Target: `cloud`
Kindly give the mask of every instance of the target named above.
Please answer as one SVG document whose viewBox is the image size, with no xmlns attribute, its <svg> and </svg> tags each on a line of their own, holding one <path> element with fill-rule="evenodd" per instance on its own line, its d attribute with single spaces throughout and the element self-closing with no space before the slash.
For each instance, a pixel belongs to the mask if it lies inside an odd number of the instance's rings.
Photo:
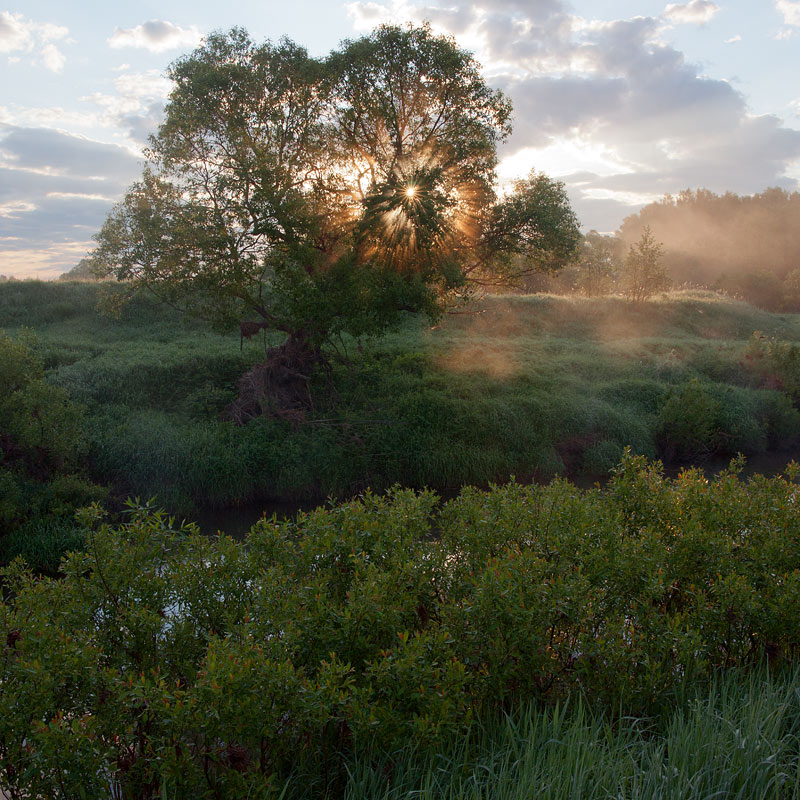
<svg viewBox="0 0 800 800">
<path fill-rule="evenodd" d="M 113 78 L 113 90 L 106 93 L 96 92 L 78 99 L 85 104 L 83 109 L 67 109 L 57 106 L 22 106 L 14 104 L 0 107 L 0 123 L 21 128 L 55 128 L 88 134 L 96 138 L 98 130 L 105 129 L 109 136 L 117 140 L 135 155 L 139 155 L 146 144 L 149 136 L 157 130 L 163 119 L 164 105 L 172 88 L 172 83 L 157 70 L 138 71 L 125 71 Z"/>
<path fill-rule="evenodd" d="M 789 173 L 800 157 L 800 133 L 774 115 L 752 116 L 744 96 L 726 81 L 710 78 L 665 39 L 665 22 L 707 23 L 720 7 L 704 0 L 668 5 L 662 16 L 609 20 L 577 17 L 561 0 L 480 0 L 456 12 L 448 1 L 427 0 L 427 5 L 396 1 L 389 3 L 349 4 L 349 14 L 360 25 L 374 22 L 430 19 L 435 29 L 458 36 L 459 44 L 474 50 L 490 83 L 509 95 L 515 108 L 514 133 L 500 153 L 499 177 L 506 182 L 534 167 L 564 180 L 583 224 L 602 230 L 614 229 L 638 204 L 689 187 L 751 194 L 771 185 L 796 186 Z"/>
<path fill-rule="evenodd" d="M 124 72 L 114 79 L 115 94 L 96 93 L 80 99 L 88 101 L 102 109 L 101 119 L 104 125 L 123 130 L 134 147 L 141 148 L 146 144 L 148 136 L 156 131 L 163 119 L 163 109 L 173 85 L 159 70 L 149 70 L 144 72 Z"/>
<path fill-rule="evenodd" d="M 800 27 L 800 2 L 797 0 L 776 0 L 775 7 L 782 15 L 784 24 L 792 26 Z"/>
<path fill-rule="evenodd" d="M 688 23 L 700 25 L 707 24 L 720 9 L 717 4 L 708 0 L 690 0 L 690 2 L 682 4 L 670 4 L 666 6 L 662 16 L 670 22 L 676 24 Z"/>
<path fill-rule="evenodd" d="M 97 127 L 100 123 L 99 114 L 65 109 L 59 106 L 13 106 L 0 106 L 0 124 L 28 127 L 90 128 Z"/>
<path fill-rule="evenodd" d="M 75 264 L 88 247 L 90 238 L 100 227 L 113 202 L 121 197 L 127 186 L 141 174 L 141 163 L 126 148 L 64 133 L 43 127 L 24 127 L 0 123 L 0 237 L 2 249 L 0 272 L 19 276 L 39 271 L 53 276 Z"/>
<path fill-rule="evenodd" d="M 65 62 L 65 57 L 53 42 L 65 39 L 68 35 L 68 28 L 47 23 L 39 23 L 25 18 L 21 13 L 0 12 L 0 53 L 14 53 L 19 52 L 30 54 L 52 72 L 62 72 Z M 19 56 L 9 56 L 9 61 L 13 63 L 19 60 Z"/>
<path fill-rule="evenodd" d="M 195 47 L 203 37 L 200 31 L 194 26 L 183 28 L 168 21 L 162 20 L 151 20 L 132 28 L 125 29 L 117 27 L 114 33 L 107 41 L 112 48 L 122 48 L 127 47 L 147 49 L 152 52 L 162 52 L 170 49 Z"/>
<path fill-rule="evenodd" d="M 57 73 L 62 71 L 66 60 L 64 56 L 54 44 L 46 44 L 42 49 L 41 53 L 43 64 L 50 70 Z"/>
<path fill-rule="evenodd" d="M 7 248 L 10 240 L 0 237 L 4 252 L 0 264 L 0 274 L 21 278 L 30 278 L 53 279 L 73 267 L 94 247 L 94 243 L 88 239 L 79 241 L 51 243 L 53 244 L 42 243 L 39 247 L 22 247 L 11 250 Z"/>
<path fill-rule="evenodd" d="M 742 36 L 737 34 L 723 41 L 726 44 L 736 43 L 742 41 Z"/>
<path fill-rule="evenodd" d="M 11 14 L 7 12 L 0 12 L 0 52 L 28 51 L 33 48 L 34 40 L 32 23 L 25 21 L 21 14 Z"/>
<path fill-rule="evenodd" d="M 2 124 L 0 128 L 0 165 L 16 170 L 23 170 L 55 176 L 94 178 L 100 181 L 129 181 L 133 170 L 139 172 L 139 160 L 121 146 L 94 141 L 87 138 L 71 135 L 49 128 L 26 128 Z"/>
</svg>

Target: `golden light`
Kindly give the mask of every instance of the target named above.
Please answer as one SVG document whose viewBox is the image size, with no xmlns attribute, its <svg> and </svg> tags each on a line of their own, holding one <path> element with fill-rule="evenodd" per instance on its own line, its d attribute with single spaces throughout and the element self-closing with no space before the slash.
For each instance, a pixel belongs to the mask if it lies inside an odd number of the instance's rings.
<svg viewBox="0 0 800 800">
<path fill-rule="evenodd" d="M 416 190 L 414 186 L 409 186 L 406 190 L 406 195 L 408 198 L 412 198 L 416 195 Z"/>
</svg>

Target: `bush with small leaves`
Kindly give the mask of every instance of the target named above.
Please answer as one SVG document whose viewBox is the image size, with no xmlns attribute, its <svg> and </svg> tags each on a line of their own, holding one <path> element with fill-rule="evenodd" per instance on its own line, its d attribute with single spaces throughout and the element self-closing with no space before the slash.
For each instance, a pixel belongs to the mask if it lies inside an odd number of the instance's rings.
<svg viewBox="0 0 800 800">
<path fill-rule="evenodd" d="M 203 798 L 278 797 L 290 783 L 306 796 L 342 793 L 348 759 L 366 754 L 385 760 L 410 747 L 428 756 L 478 723 L 529 703 L 546 704 L 582 691 L 592 704 L 635 715 L 665 707 L 678 692 L 722 669 L 796 660 L 800 651 L 800 495 L 795 464 L 784 477 L 740 479 L 740 460 L 711 481 L 695 468 L 665 479 L 660 464 L 626 452 L 607 489 L 581 490 L 561 479 L 547 486 L 510 484 L 486 492 L 468 488 L 444 506 L 433 493 L 402 490 L 300 515 L 294 522 L 264 519 L 255 525 L 244 545 L 224 536 L 205 538 L 191 525 L 177 526 L 161 512 L 132 504 L 126 523 L 110 527 L 97 507 L 82 514 L 88 547 L 67 557 L 62 580 L 35 577 L 19 560 L 5 570 L 5 598 L 0 605 L 0 784 L 10 797 L 186 797 Z"/>
</svg>

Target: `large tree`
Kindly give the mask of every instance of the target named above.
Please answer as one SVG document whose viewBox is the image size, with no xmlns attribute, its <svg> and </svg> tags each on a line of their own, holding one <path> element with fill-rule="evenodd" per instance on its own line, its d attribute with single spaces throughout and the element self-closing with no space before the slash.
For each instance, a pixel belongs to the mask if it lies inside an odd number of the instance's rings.
<svg viewBox="0 0 800 800">
<path fill-rule="evenodd" d="M 535 269 L 557 267 L 574 256 L 580 237 L 563 185 L 535 173 L 500 200 L 495 194 L 497 147 L 510 133 L 510 104 L 501 92 L 488 88 L 472 55 L 425 27 L 383 27 L 320 60 L 289 40 L 255 45 L 241 29 L 209 36 L 201 47 L 172 65 L 168 73 L 174 85 L 162 126 L 151 139 L 146 172 L 109 216 L 99 235 L 94 260 L 102 268 L 224 328 L 240 321 L 244 335 L 261 326 L 285 333 L 285 339 L 241 386 L 245 396 L 237 413 L 243 419 L 263 408 L 265 398 L 273 397 L 279 408 L 301 404 L 311 371 L 321 362 L 324 344 L 343 332 L 354 336 L 382 334 L 406 311 L 425 312 L 434 318 L 453 298 L 468 296 L 474 287 Z"/>
</svg>

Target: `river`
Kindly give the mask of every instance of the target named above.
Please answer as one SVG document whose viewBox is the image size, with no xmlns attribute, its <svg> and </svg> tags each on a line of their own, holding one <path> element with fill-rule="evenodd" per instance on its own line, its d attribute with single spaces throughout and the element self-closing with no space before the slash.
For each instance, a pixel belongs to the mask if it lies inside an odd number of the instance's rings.
<svg viewBox="0 0 800 800">
<path fill-rule="evenodd" d="M 192 517 L 205 535 L 214 535 L 221 531 L 238 539 L 244 538 L 250 527 L 263 516 L 270 517 L 274 514 L 278 519 L 292 519 L 301 511 L 314 509 L 319 503 L 296 503 L 261 500 L 252 501 L 233 507 L 199 509 Z M 749 457 L 741 474 L 746 477 L 756 474 L 772 476 L 782 473 L 788 463 L 793 460 L 800 462 L 800 447 L 788 449 Z M 569 479 L 578 487 L 588 489 L 606 483 L 609 475 L 579 475 Z M 696 464 L 710 477 L 727 467 L 730 462 L 730 458 L 717 458 Z M 674 478 L 686 465 L 670 465 L 665 468 L 665 474 Z M 457 496 L 458 490 L 438 493 L 446 498 Z"/>
</svg>

